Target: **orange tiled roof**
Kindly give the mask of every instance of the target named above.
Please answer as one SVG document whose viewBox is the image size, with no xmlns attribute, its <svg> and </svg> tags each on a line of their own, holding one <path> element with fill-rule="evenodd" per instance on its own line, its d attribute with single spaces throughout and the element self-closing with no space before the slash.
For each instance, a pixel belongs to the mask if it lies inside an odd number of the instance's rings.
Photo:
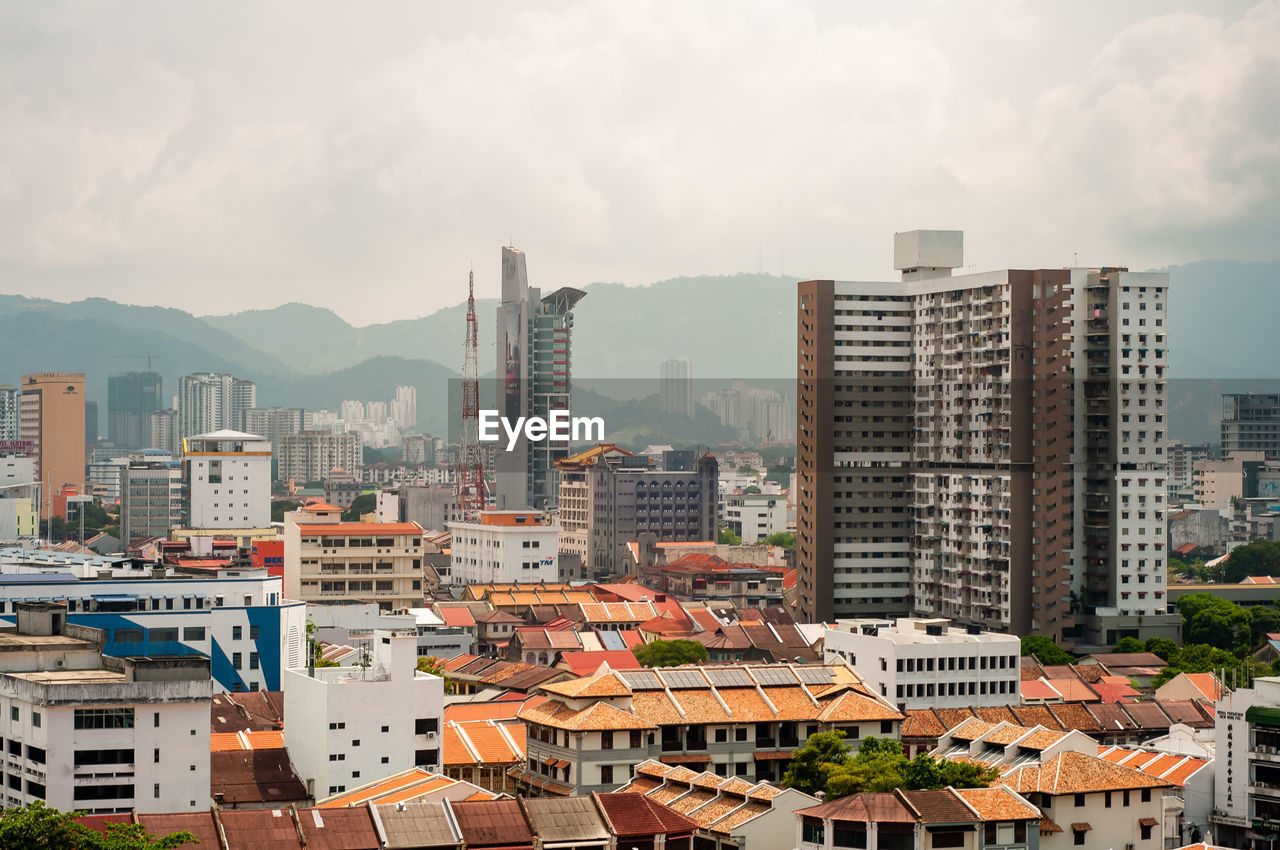
<svg viewBox="0 0 1280 850">
<path fill-rule="evenodd" d="M 1042 816 L 1037 809 L 1031 807 L 1005 788 L 983 788 L 979 789 L 963 789 L 954 791 L 976 811 L 983 821 L 996 821 L 1034 819 L 1038 819 Z"/>
<path fill-rule="evenodd" d="M 528 722 L 572 731 L 591 730 L 648 730 L 657 728 L 654 724 L 606 703 L 596 703 L 584 709 L 576 711 L 560 703 L 552 701 L 520 712 L 519 717 Z"/>
<path fill-rule="evenodd" d="M 1019 793 L 1044 793 L 1056 795 L 1097 792 L 1101 791 L 1166 787 L 1171 783 L 1090 755 L 1069 751 L 1061 753 L 1041 765 L 1013 769 L 1004 774 L 1003 783 Z"/>
<path fill-rule="evenodd" d="M 524 762 L 526 727 L 522 724 L 499 724 L 492 721 L 473 721 L 469 722 L 446 722 L 444 728 L 443 754 L 444 764 L 448 766 L 463 765 L 507 765 Z"/>
</svg>

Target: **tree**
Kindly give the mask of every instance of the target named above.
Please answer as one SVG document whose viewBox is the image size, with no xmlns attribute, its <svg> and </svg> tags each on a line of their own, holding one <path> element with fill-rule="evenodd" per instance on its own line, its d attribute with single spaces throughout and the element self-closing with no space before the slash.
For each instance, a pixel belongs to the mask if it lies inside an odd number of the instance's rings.
<svg viewBox="0 0 1280 850">
<path fill-rule="evenodd" d="M 850 747 L 842 730 L 834 730 L 809 735 L 804 747 L 795 753 L 782 779 L 783 786 L 795 788 L 811 795 L 825 789 L 829 780 L 830 766 L 844 764 L 850 756 Z"/>
<path fill-rule="evenodd" d="M 448 677 L 444 660 L 433 656 L 420 656 L 417 665 L 417 670 L 437 676 L 444 680 L 444 693 L 449 694 L 456 694 L 456 683 Z"/>
<path fill-rule="evenodd" d="M 272 501 L 271 506 L 271 522 L 283 522 L 284 514 L 290 512 L 297 510 L 302 506 L 302 502 L 286 501 Z"/>
<path fill-rule="evenodd" d="M 708 658 L 706 647 L 702 644 L 692 640 L 678 639 L 669 641 L 665 640 L 656 640 L 636 648 L 633 652 L 638 662 L 647 667 L 666 667 L 705 662 Z"/>
<path fill-rule="evenodd" d="M 741 537 L 730 529 L 726 527 L 721 530 L 718 537 L 718 543 L 722 545 L 729 545 L 736 546 L 742 544 Z"/>
<path fill-rule="evenodd" d="M 1179 648 L 1177 644 L 1170 640 L 1165 638 L 1154 637 L 1147 640 L 1144 647 L 1146 652 L 1153 653 L 1168 662 L 1173 655 Z"/>
<path fill-rule="evenodd" d="M 1228 583 L 1237 583 L 1249 576 L 1280 576 L 1280 541 L 1270 541 L 1263 539 L 1257 539 L 1251 543 L 1232 549 L 1223 568 L 1223 580 Z"/>
<path fill-rule="evenodd" d="M 1136 653 L 1145 652 L 1145 645 L 1142 641 L 1135 637 L 1126 636 L 1120 639 L 1114 647 L 1114 651 L 1120 653 Z"/>
<path fill-rule="evenodd" d="M 1207 593 L 1185 595 L 1178 600 L 1177 606 L 1185 621 L 1184 636 L 1187 644 L 1206 644 L 1243 654 L 1252 648 L 1253 635 L 1252 616 L 1248 610 L 1223 598 Z"/>
<path fill-rule="evenodd" d="M 1034 655 L 1042 664 L 1051 666 L 1071 664 L 1075 662 L 1075 658 L 1056 644 L 1053 640 L 1045 636 L 1032 634 L 1021 638 L 1021 652 L 1023 656 Z"/>
<path fill-rule="evenodd" d="M 769 535 L 764 538 L 766 544 L 770 546 L 774 546 L 786 549 L 795 549 L 796 538 L 794 533 L 786 532 L 776 532 Z"/>
<path fill-rule="evenodd" d="M 797 788 L 811 794 L 822 791 L 831 799 L 859 792 L 885 792 L 900 788 L 908 790 L 934 790 L 950 786 L 960 788 L 986 787 L 998 778 L 998 771 L 974 763 L 938 760 L 923 752 L 911 761 L 906 758 L 900 743 L 891 739 L 865 738 L 857 752 L 852 754 L 842 731 L 835 730 L 810 736 L 804 747 L 796 753 L 782 780 L 784 786 Z"/>
<path fill-rule="evenodd" d="M 149 834 L 141 824 L 109 824 L 104 833 L 99 833 L 76 822 L 77 812 L 63 813 L 38 801 L 27 806 L 8 810 L 0 814 L 0 850 L 168 850 L 197 841 L 189 832 L 184 831 L 158 837 Z"/>
<path fill-rule="evenodd" d="M 341 519 L 346 522 L 357 522 L 363 514 L 376 510 L 376 493 L 363 493 L 356 497 L 350 505 L 342 512 Z"/>
</svg>

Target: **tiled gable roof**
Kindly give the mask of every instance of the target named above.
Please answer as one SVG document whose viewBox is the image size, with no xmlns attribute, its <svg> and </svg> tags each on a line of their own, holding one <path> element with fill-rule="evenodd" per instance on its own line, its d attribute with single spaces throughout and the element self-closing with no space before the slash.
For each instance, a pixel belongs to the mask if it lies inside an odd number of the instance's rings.
<svg viewBox="0 0 1280 850">
<path fill-rule="evenodd" d="M 1003 782 L 1015 791 L 1024 794 L 1037 792 L 1057 795 L 1147 788 L 1168 787 L 1171 783 L 1123 766 L 1116 765 L 1095 756 L 1069 751 L 1061 753 L 1043 764 L 1012 769 L 1004 774 Z"/>
</svg>

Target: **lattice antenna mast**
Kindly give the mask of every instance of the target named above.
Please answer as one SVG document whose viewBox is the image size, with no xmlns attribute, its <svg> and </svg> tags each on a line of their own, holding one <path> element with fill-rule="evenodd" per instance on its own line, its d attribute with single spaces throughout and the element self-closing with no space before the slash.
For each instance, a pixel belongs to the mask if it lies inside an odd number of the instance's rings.
<svg viewBox="0 0 1280 850">
<path fill-rule="evenodd" d="M 457 508 L 468 521 L 476 520 L 486 504 L 482 462 L 478 434 L 479 403 L 478 360 L 478 339 L 474 292 L 474 270 L 469 275 L 469 292 L 466 325 L 464 361 L 462 376 L 462 420 L 456 479 L 456 496 Z"/>
</svg>

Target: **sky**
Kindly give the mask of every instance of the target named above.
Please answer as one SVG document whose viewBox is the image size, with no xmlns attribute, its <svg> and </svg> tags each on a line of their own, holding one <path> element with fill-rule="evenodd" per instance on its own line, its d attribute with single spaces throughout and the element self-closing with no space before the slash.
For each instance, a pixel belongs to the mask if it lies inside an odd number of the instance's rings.
<svg viewBox="0 0 1280 850">
<path fill-rule="evenodd" d="M 465 299 L 467 272 L 474 267 L 479 297 L 497 297 L 501 244 L 526 251 L 531 284 L 547 289 L 606 281 L 639 285 L 676 276 L 764 271 L 800 277 L 892 279 L 892 232 L 917 228 L 964 229 L 966 264 L 978 269 L 1108 264 L 1147 269 L 1201 259 L 1280 260 L 1280 5 L 1276 2 L 1046 2 L 1007 0 L 887 3 L 661 0 L 513 3 L 335 2 L 111 3 L 18 0 L 0 6 L 0 292 L 65 300 L 96 296 L 218 315 L 297 301 L 327 307 L 358 326 L 426 314 Z"/>
</svg>

